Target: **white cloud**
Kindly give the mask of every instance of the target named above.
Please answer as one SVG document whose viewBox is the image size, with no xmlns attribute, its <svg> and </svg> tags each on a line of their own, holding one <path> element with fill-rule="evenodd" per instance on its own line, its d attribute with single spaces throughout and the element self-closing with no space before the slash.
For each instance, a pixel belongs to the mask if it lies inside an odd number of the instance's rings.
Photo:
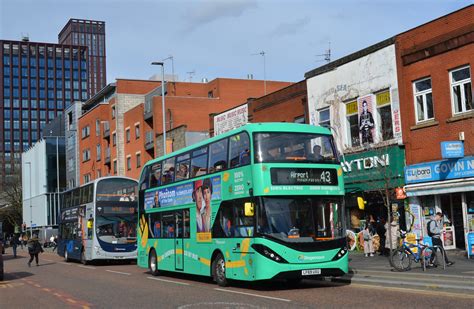
<svg viewBox="0 0 474 309">
<path fill-rule="evenodd" d="M 244 12 L 250 9 L 257 8 L 257 0 L 207 0 L 189 8 L 184 16 L 187 30 L 191 31 L 199 27 L 213 22 L 219 19 L 222 19 L 230 17 L 234 18 L 242 16 Z"/>
</svg>

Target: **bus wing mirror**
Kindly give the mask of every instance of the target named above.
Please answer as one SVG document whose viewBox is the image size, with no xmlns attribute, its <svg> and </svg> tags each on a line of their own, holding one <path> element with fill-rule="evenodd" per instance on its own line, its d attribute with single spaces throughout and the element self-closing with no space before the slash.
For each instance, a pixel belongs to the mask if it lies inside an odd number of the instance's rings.
<svg viewBox="0 0 474 309">
<path fill-rule="evenodd" d="M 358 207 L 360 210 L 364 210 L 365 208 L 366 201 L 363 201 L 365 200 L 361 197 L 357 197 L 357 201 Z"/>
<path fill-rule="evenodd" d="M 254 204 L 250 202 L 247 202 L 244 204 L 245 216 L 249 217 L 254 216 Z"/>
</svg>

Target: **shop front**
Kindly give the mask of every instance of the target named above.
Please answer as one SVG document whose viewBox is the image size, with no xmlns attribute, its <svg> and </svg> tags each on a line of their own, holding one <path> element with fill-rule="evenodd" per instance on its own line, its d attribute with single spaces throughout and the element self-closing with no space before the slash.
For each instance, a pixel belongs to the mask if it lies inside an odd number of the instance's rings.
<svg viewBox="0 0 474 309">
<path fill-rule="evenodd" d="M 474 237 L 474 156 L 467 156 L 459 158 L 442 160 L 407 166 L 405 170 L 406 193 L 409 200 L 410 217 L 413 218 L 413 229 L 417 236 L 426 237 L 427 233 L 426 228 L 427 222 L 432 219 L 437 212 L 442 212 L 444 216 L 444 231 L 442 239 L 445 249 L 453 249 L 457 248 L 467 250 L 470 254 L 474 254 L 474 246 L 468 241 Z"/>
<path fill-rule="evenodd" d="M 344 178 L 346 194 L 345 200 L 346 216 L 346 227 L 354 232 L 358 232 L 363 229 L 366 223 L 373 222 L 385 222 L 388 217 L 387 205 L 392 209 L 392 214 L 400 217 L 400 224 L 404 227 L 404 216 L 400 216 L 404 211 L 404 199 L 397 199 L 395 190 L 404 186 L 403 172 L 405 159 L 405 153 L 403 148 L 395 145 L 370 150 L 358 153 L 346 154 L 342 163 L 344 174 Z M 357 200 L 360 197 L 364 199 L 365 203 L 364 207 L 359 207 Z"/>
</svg>

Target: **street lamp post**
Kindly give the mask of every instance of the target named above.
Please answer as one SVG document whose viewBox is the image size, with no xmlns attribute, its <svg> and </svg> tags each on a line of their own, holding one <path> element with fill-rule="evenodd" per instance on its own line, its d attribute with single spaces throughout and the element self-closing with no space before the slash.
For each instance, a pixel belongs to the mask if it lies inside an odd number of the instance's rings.
<svg viewBox="0 0 474 309">
<path fill-rule="evenodd" d="M 29 201 L 30 207 L 30 236 L 31 238 L 33 234 L 32 233 L 32 189 L 31 180 L 32 182 L 31 171 L 32 167 L 31 166 L 31 162 L 26 162 L 24 163 L 29 165 L 29 192 L 30 197 Z"/>
<path fill-rule="evenodd" d="M 164 84 L 164 63 L 162 62 L 154 62 L 150 63 L 153 65 L 157 65 L 161 66 L 162 72 L 161 92 L 162 102 L 162 113 L 163 131 L 163 153 L 165 156 L 166 152 L 166 122 L 165 107 L 165 103 Z"/>
</svg>

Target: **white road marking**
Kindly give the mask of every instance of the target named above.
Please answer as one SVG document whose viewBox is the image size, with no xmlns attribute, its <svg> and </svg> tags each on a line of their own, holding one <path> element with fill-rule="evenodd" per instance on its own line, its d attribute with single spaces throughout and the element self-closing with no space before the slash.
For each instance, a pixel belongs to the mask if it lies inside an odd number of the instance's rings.
<svg viewBox="0 0 474 309">
<path fill-rule="evenodd" d="M 43 258 L 42 260 L 50 262 L 55 262 L 53 260 L 45 259 Z"/>
<path fill-rule="evenodd" d="M 58 262 L 61 264 L 65 265 L 72 266 L 72 264 L 65 262 Z"/>
<path fill-rule="evenodd" d="M 88 266 L 79 265 L 77 266 L 81 268 L 92 269 L 97 269 L 94 267 Z"/>
<path fill-rule="evenodd" d="M 168 280 L 157 278 L 152 277 L 148 277 L 146 278 L 151 279 L 153 280 L 166 282 L 170 283 L 174 283 L 176 284 L 189 286 L 190 284 L 182 282 L 172 281 L 173 280 Z"/>
<path fill-rule="evenodd" d="M 215 288 L 215 290 L 225 292 L 240 294 L 245 295 L 268 299 L 282 301 L 287 302 L 291 302 L 291 300 L 287 299 L 273 297 L 256 294 L 249 293 L 236 291 L 230 290 L 225 289 Z"/>
<path fill-rule="evenodd" d="M 122 272 L 110 270 L 105 270 L 108 272 L 120 274 L 125 275 L 131 275 L 131 273 Z"/>
</svg>

